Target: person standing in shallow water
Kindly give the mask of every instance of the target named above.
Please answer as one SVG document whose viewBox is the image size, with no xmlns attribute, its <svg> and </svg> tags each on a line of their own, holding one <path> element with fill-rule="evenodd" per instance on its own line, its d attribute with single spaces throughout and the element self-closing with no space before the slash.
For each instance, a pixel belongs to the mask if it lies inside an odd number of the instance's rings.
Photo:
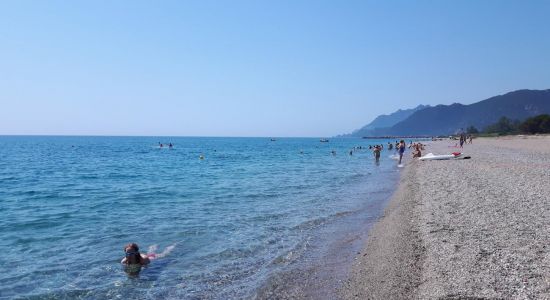
<svg viewBox="0 0 550 300">
<path fill-rule="evenodd" d="M 401 140 L 398 145 L 397 149 L 399 153 L 399 164 L 403 163 L 402 162 L 402 159 L 405 149 L 406 146 L 404 140 Z"/>
<path fill-rule="evenodd" d="M 378 162 L 380 158 L 380 155 L 381 149 L 379 145 L 375 145 L 373 149 L 373 153 L 375 157 L 375 161 Z"/>
</svg>

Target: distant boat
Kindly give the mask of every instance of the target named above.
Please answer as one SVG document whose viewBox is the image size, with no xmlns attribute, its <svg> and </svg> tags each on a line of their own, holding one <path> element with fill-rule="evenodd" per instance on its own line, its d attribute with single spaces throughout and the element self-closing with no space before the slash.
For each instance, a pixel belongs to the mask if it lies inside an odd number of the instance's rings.
<svg viewBox="0 0 550 300">
<path fill-rule="evenodd" d="M 329 140 L 327 139 L 320 139 L 320 142 L 329 142 Z"/>
<path fill-rule="evenodd" d="M 272 138 L 270 139 L 272 142 L 277 141 L 275 138 Z"/>
</svg>

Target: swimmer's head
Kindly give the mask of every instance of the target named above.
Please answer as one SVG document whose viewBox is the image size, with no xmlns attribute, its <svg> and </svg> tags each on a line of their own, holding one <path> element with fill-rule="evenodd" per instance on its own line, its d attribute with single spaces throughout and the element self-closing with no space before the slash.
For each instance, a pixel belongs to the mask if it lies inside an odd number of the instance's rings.
<svg viewBox="0 0 550 300">
<path fill-rule="evenodd" d="M 141 255 L 139 252 L 139 246 L 135 243 L 130 243 L 125 246 L 124 249 L 125 254 L 126 258 L 126 264 L 139 264 L 141 259 Z"/>
<path fill-rule="evenodd" d="M 139 251 L 139 246 L 135 243 L 131 243 L 127 244 L 124 248 L 124 251 L 129 251 L 127 250 L 134 251 Z"/>
</svg>

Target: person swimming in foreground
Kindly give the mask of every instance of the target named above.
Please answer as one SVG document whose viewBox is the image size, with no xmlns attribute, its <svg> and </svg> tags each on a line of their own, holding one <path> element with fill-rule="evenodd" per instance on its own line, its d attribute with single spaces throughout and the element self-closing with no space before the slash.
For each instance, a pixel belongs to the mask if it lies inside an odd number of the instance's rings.
<svg viewBox="0 0 550 300">
<path fill-rule="evenodd" d="M 141 254 L 139 251 L 139 246 L 135 243 L 130 243 L 124 247 L 125 256 L 122 260 L 121 263 L 127 265 L 146 265 L 150 263 L 152 257 L 152 259 L 156 258 L 156 256 L 154 253 L 150 254 Z"/>
<path fill-rule="evenodd" d="M 153 260 L 156 259 L 161 258 L 167 255 L 174 249 L 175 245 L 168 246 L 162 253 L 158 254 L 154 252 L 158 249 L 157 245 L 150 246 L 147 254 L 141 254 L 139 251 L 139 246 L 135 243 L 129 243 L 124 247 L 125 257 L 121 261 L 122 264 L 127 265 L 138 265 L 142 266 L 147 265 Z"/>
</svg>

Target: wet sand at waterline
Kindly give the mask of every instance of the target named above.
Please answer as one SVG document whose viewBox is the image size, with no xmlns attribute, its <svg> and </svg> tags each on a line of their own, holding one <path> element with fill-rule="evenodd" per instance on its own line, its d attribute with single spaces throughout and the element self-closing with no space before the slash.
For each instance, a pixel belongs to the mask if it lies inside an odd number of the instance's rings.
<svg viewBox="0 0 550 300">
<path fill-rule="evenodd" d="M 550 136 L 516 136 L 497 138 L 479 138 L 459 149 L 451 147 L 456 142 L 446 141 L 431 142 L 424 153 L 445 154 L 457 151 L 470 155 L 471 159 L 433 161 L 409 161 L 402 174 L 401 181 L 384 214 L 370 232 L 365 248 L 358 255 L 348 278 L 340 290 L 340 296 L 344 299 L 420 299 L 477 297 L 488 298 L 550 298 Z"/>
</svg>

